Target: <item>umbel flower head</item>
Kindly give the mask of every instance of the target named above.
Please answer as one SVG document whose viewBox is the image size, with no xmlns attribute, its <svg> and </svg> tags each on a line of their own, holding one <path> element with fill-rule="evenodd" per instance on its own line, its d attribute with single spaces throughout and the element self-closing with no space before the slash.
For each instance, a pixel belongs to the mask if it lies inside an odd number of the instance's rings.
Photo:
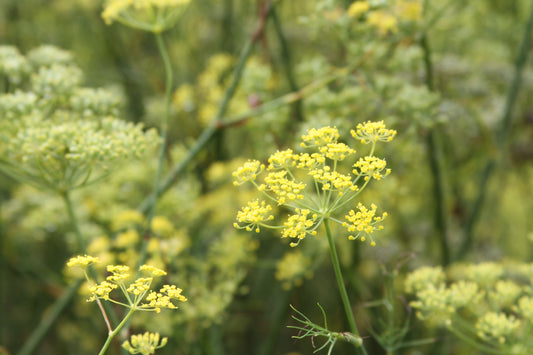
<svg viewBox="0 0 533 355">
<path fill-rule="evenodd" d="M 182 290 L 174 285 L 163 285 L 158 292 L 151 289 L 154 277 L 160 277 L 166 275 L 165 271 L 151 265 L 142 265 L 139 269 L 145 276 L 129 281 L 131 279 L 130 268 L 125 265 L 107 265 L 106 269 L 109 274 L 104 281 L 97 283 L 92 282 L 86 272 L 85 275 L 89 283 L 89 288 L 90 296 L 88 301 L 105 300 L 134 310 L 153 311 L 159 313 L 162 308 L 174 309 L 178 308 L 176 301 L 186 302 L 187 298 L 181 294 Z M 85 270 L 89 265 L 98 263 L 100 259 L 88 255 L 72 257 L 67 263 L 68 268 L 80 267 Z M 111 292 L 117 289 L 121 291 L 126 302 L 126 304 Z"/>
<path fill-rule="evenodd" d="M 16 90 L 0 95 L 0 169 L 18 180 L 43 188 L 63 192 L 95 182 L 106 176 L 122 162 L 142 156 L 154 148 L 159 142 L 159 138 L 155 130 L 145 131 L 142 125 L 136 125 L 116 118 L 120 113 L 120 96 L 109 90 L 79 87 L 82 80 L 81 70 L 72 64 L 70 54 L 50 46 L 44 46 L 29 52 L 28 72 L 20 71 L 21 75 L 26 75 L 21 80 L 30 83 L 26 91 Z M 0 48 L 0 67 L 13 66 L 7 58 L 2 58 L 1 53 L 9 50 Z M 19 64 L 25 61 L 19 58 Z"/>
<path fill-rule="evenodd" d="M 191 0 L 107 0 L 104 6 L 104 10 L 102 16 L 106 23 L 111 24 L 114 20 L 127 26 L 155 33 L 160 33 L 174 26 L 190 1 Z"/>
<path fill-rule="evenodd" d="M 388 142 L 394 138 L 396 131 L 387 129 L 383 121 L 377 122 L 369 122 L 358 124 L 350 134 L 364 144 L 371 144 L 370 154 L 355 161 L 356 151 L 346 144 L 338 141 L 340 135 L 336 127 L 323 127 L 319 129 L 310 129 L 302 138 L 301 147 L 305 150 L 297 154 L 291 149 L 275 152 L 268 158 L 268 167 L 256 160 L 249 160 L 233 173 L 235 186 L 250 182 L 263 194 L 264 200 L 257 199 L 250 202 L 238 212 L 235 228 L 258 232 L 263 228 L 282 229 L 282 238 L 292 238 L 291 246 L 297 246 L 307 235 L 316 235 L 318 226 L 326 219 L 339 223 L 351 233 L 349 239 L 371 240 L 371 244 L 375 245 L 372 233 L 383 228 L 380 224 L 387 214 L 377 215 L 377 205 L 372 204 L 369 209 L 359 202 L 354 210 L 349 210 L 342 220 L 337 218 L 372 180 L 380 180 L 390 173 L 385 160 L 373 155 L 377 141 Z M 282 206 L 291 211 L 286 220 L 280 225 L 271 224 L 274 219 L 273 210 L 275 206 Z M 345 161 L 351 161 L 351 171 L 342 167 Z M 260 180 L 262 173 L 267 174 Z"/>
<path fill-rule="evenodd" d="M 167 344 L 168 340 L 166 337 L 160 338 L 159 333 L 154 333 L 146 332 L 143 334 L 132 335 L 129 341 L 125 341 L 122 345 L 123 348 L 127 350 L 131 354 L 140 354 L 147 355 L 154 354 L 156 349 L 159 349 L 163 347 Z"/>
</svg>

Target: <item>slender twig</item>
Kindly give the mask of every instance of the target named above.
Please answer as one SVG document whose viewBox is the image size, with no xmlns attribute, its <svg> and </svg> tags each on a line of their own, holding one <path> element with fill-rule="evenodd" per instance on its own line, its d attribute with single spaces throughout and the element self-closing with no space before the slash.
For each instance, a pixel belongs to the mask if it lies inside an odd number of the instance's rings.
<svg viewBox="0 0 533 355">
<path fill-rule="evenodd" d="M 277 35 L 280 46 L 281 52 L 281 56 L 283 64 L 285 71 L 285 75 L 289 84 L 290 90 L 294 92 L 300 90 L 297 84 L 292 69 L 291 54 L 284 34 L 276 10 L 272 7 L 271 15 L 275 31 Z M 301 99 L 292 103 L 293 114 L 297 122 L 302 122 L 304 119 L 302 109 L 302 104 Z"/>
<path fill-rule="evenodd" d="M 255 45 L 259 39 L 266 23 L 266 20 L 270 13 L 271 4 L 267 4 L 265 9 L 254 32 L 244 47 L 241 53 L 237 64 L 234 71 L 232 80 L 224 96 L 216 114 L 212 122 L 202 133 L 198 138 L 194 146 L 188 152 L 187 156 L 175 166 L 164 181 L 159 185 L 150 198 L 143 201 L 139 207 L 140 211 L 145 212 L 149 209 L 154 200 L 154 196 L 159 196 L 172 186 L 176 178 L 211 139 L 218 130 L 222 118 L 227 110 L 230 100 L 234 95 L 240 81 L 247 61 L 250 56 Z"/>
<path fill-rule="evenodd" d="M 445 178 L 441 164 L 441 150 L 438 139 L 438 134 L 434 127 L 430 127 L 426 135 L 426 142 L 428 153 L 428 157 L 433 185 L 434 213 L 434 224 L 440 244 L 441 260 L 441 264 L 445 267 L 450 261 L 450 257 L 449 246 L 447 238 L 447 220 L 444 182 Z M 424 69 L 425 67 L 426 86 L 430 91 L 434 91 L 433 68 L 431 54 L 427 33 L 423 33 L 420 41 L 420 45 L 423 51 Z"/>
<path fill-rule="evenodd" d="M 76 293 L 83 282 L 85 278 L 80 278 L 68 286 L 64 293 L 53 304 L 42 317 L 37 327 L 30 336 L 18 353 L 18 355 L 32 355 L 44 336 L 56 321 Z"/>
<path fill-rule="evenodd" d="M 168 131 L 171 99 L 173 83 L 173 71 L 169 56 L 161 33 L 154 33 L 158 49 L 162 58 L 165 70 L 165 103 L 164 116 L 160 126 L 161 133 L 160 133 L 162 141 L 160 144 L 158 161 L 154 184 L 153 192 L 148 199 L 148 203 L 146 208 L 147 216 L 146 215 L 147 222 L 146 229 L 143 233 L 145 237 L 143 240 L 138 263 L 139 266 L 145 263 L 147 255 L 147 246 L 150 238 L 151 230 L 151 222 L 154 216 L 157 202 L 160 195 L 160 187 L 163 169 L 165 161 L 166 147 L 168 143 Z"/>
<path fill-rule="evenodd" d="M 360 335 L 356 324 L 354 315 L 352 311 L 351 304 L 349 300 L 341 270 L 339 259 L 337 254 L 335 245 L 329 224 L 329 220 L 325 218 L 324 224 L 328 241 L 330 253 L 331 258 L 337 282 L 345 313 L 350 327 L 350 331 L 357 337 L 360 337 Z M 363 343 L 359 348 L 363 354 L 367 354 Z"/>
<path fill-rule="evenodd" d="M 515 63 L 514 74 L 510 87 L 508 91 L 503 112 L 502 111 L 501 125 L 495 136 L 495 146 L 502 156 L 506 148 L 506 144 L 512 119 L 512 112 L 517 99 L 518 93 L 521 86 L 522 74 L 528 55 L 531 43 L 531 33 L 533 29 L 533 4 L 530 10 L 529 17 L 525 26 L 518 56 Z M 472 209 L 466 223 L 464 238 L 456 259 L 460 260 L 467 254 L 472 245 L 474 231 L 480 216 L 485 200 L 490 179 L 496 166 L 498 156 L 490 156 L 483 170 L 478 187 L 477 195 L 474 201 Z"/>
</svg>

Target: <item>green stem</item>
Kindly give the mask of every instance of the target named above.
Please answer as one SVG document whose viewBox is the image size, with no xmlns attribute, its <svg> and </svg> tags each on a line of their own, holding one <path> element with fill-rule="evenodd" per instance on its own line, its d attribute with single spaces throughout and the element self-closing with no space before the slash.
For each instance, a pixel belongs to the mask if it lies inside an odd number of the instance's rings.
<svg viewBox="0 0 533 355">
<path fill-rule="evenodd" d="M 434 226 L 436 230 L 440 244 L 441 259 L 441 263 L 444 267 L 450 263 L 450 255 L 449 246 L 447 238 L 447 218 L 445 202 L 444 173 L 440 163 L 441 159 L 441 150 L 438 141 L 438 135 L 436 130 L 432 126 L 427 133 L 426 140 L 426 144 L 428 148 L 428 156 L 433 185 L 434 215 Z M 420 45 L 423 51 L 423 55 L 426 78 L 426 86 L 430 91 L 434 91 L 433 67 L 430 48 L 426 32 L 421 36 Z"/>
<path fill-rule="evenodd" d="M 238 62 L 234 71 L 232 81 L 226 91 L 217 113 L 212 122 L 202 133 L 192 148 L 188 152 L 187 156 L 176 165 L 161 185 L 157 185 L 152 197 L 142 202 L 138 209 L 142 212 L 147 212 L 155 201 L 155 196 L 159 196 L 165 192 L 174 182 L 177 177 L 210 140 L 213 136 L 220 128 L 220 122 L 226 111 L 230 101 L 235 93 L 243 73 L 247 59 L 249 58 L 256 43 L 259 39 L 258 33 L 261 33 L 265 25 L 266 17 L 270 12 L 270 6 L 268 6 L 267 13 L 261 20 L 250 39 L 246 44 L 241 53 Z"/>
<path fill-rule="evenodd" d="M 324 219 L 324 225 L 326 230 L 331 258 L 338 286 L 344 309 L 345 313 L 347 317 L 350 328 L 350 330 L 356 337 L 360 337 L 352 310 L 351 306 L 345 286 L 341 270 L 340 264 L 332 234 L 330 228 L 328 219 Z M 361 344 L 360 348 L 363 354 L 367 354 L 365 348 L 363 344 Z"/>
<path fill-rule="evenodd" d="M 531 33 L 533 29 L 533 6 L 531 6 L 529 17 L 525 27 L 518 56 L 515 65 L 514 75 L 507 96 L 501 120 L 501 126 L 496 134 L 495 141 L 496 147 L 502 155 L 506 147 L 506 141 L 508 136 L 512 118 L 513 109 L 517 99 L 522 79 L 522 73 L 527 60 L 531 42 Z M 462 259 L 470 249 L 472 245 L 474 230 L 481 214 L 481 210 L 484 204 L 490 178 L 496 166 L 497 157 L 491 156 L 488 160 L 485 166 L 480 180 L 478 192 L 471 212 L 466 223 L 464 239 L 457 256 L 458 260 Z"/>
<path fill-rule="evenodd" d="M 163 61 L 165 72 L 165 92 L 164 115 L 161 124 L 160 133 L 162 140 L 159 150 L 159 155 L 157 168 L 154 183 L 154 187 L 146 208 L 147 216 L 147 225 L 138 264 L 141 265 L 146 261 L 147 248 L 151 227 L 151 222 L 154 216 L 157 202 L 160 195 L 160 186 L 162 177 L 162 173 L 165 160 L 166 147 L 168 143 L 168 131 L 170 116 L 170 110 L 173 80 L 173 71 L 169 56 L 161 33 L 155 33 L 154 35 L 156 40 L 157 46 Z"/>
<path fill-rule="evenodd" d="M 18 353 L 18 355 L 32 355 L 44 336 L 56 321 L 70 301 L 77 292 L 84 280 L 82 277 L 74 283 L 70 284 L 66 290 L 47 311 L 43 316 L 40 322 L 22 348 Z"/>
<path fill-rule="evenodd" d="M 82 235 L 77 218 L 76 217 L 73 206 L 69 191 L 66 191 L 61 193 L 63 199 L 69 216 L 70 221 L 74 230 L 80 252 L 86 255 L 86 244 Z"/>
<path fill-rule="evenodd" d="M 272 7 L 271 11 L 271 15 L 275 31 L 277 35 L 280 46 L 281 52 L 281 57 L 284 65 L 286 77 L 289 84 L 290 90 L 294 92 L 299 90 L 299 89 L 293 74 L 292 67 L 291 58 L 289 48 L 281 26 L 281 24 L 274 8 Z M 302 111 L 302 101 L 298 100 L 292 104 L 293 112 L 295 118 L 297 122 L 302 122 L 304 119 Z"/>
<path fill-rule="evenodd" d="M 99 355 L 101 355 L 105 354 L 105 353 L 109 347 L 113 339 L 128 322 L 132 315 L 135 311 L 136 310 L 133 306 L 124 318 L 116 328 L 112 331 L 108 333 L 108 337 L 102 348 L 99 353 Z"/>
</svg>

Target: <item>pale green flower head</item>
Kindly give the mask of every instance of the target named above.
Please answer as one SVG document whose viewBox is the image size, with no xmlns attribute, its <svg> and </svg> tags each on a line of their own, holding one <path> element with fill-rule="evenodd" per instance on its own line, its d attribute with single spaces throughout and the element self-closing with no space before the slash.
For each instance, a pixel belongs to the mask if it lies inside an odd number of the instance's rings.
<svg viewBox="0 0 533 355">
<path fill-rule="evenodd" d="M 104 9 L 101 16 L 108 25 L 115 21 L 119 22 L 127 26 L 155 33 L 160 33 L 174 26 L 177 22 L 191 0 L 107 0 L 104 5 Z"/>
<path fill-rule="evenodd" d="M 16 179 L 46 189 L 63 192 L 89 184 L 100 180 L 128 160 L 139 158 L 156 147 L 160 140 L 155 130 L 144 131 L 143 126 L 120 120 L 121 97 L 106 89 L 80 88 L 83 75 L 79 68 L 70 63 L 71 59 L 70 53 L 48 46 L 38 48 L 32 52 L 33 72 L 27 74 L 29 86 L 27 91 L 16 90 L 0 95 L 0 169 Z M 0 62 L 2 49 L 14 56 L 17 52 L 9 47 L 0 47 Z"/>
<path fill-rule="evenodd" d="M 74 64 L 74 59 L 72 53 L 52 45 L 42 45 L 38 47 L 33 49 L 28 52 L 27 57 L 32 66 L 36 68 L 42 67 L 46 67 L 50 66 L 54 64 L 66 65 L 66 66 Z"/>
<path fill-rule="evenodd" d="M 131 336 L 129 341 L 125 341 L 122 345 L 123 348 L 127 350 L 131 354 L 141 354 L 145 355 L 154 354 L 156 349 L 160 349 L 166 345 L 168 340 L 166 337 L 160 338 L 159 333 L 146 332 L 143 334 L 139 334 Z"/>
<path fill-rule="evenodd" d="M 476 324 L 478 335 L 481 339 L 488 341 L 494 340 L 501 344 L 503 344 L 519 330 L 521 325 L 521 321 L 513 316 L 503 313 L 489 312 L 480 318 Z"/>
<path fill-rule="evenodd" d="M 15 46 L 4 45 L 0 47 L 0 77 L 6 77 L 9 83 L 17 85 L 21 83 L 21 82 L 30 71 L 31 66 L 25 56 L 23 56 Z"/>
<path fill-rule="evenodd" d="M 307 236 L 315 236 L 321 223 L 326 219 L 336 222 L 345 228 L 350 234 L 348 239 L 365 241 L 368 237 L 375 246 L 373 238 L 374 232 L 382 229 L 381 223 L 388 213 L 377 214 L 377 207 L 374 203 L 367 207 L 360 203 L 343 215 L 347 207 L 372 180 L 380 180 L 390 173 L 385 160 L 374 156 L 373 153 L 378 142 L 390 142 L 397 132 L 386 128 L 384 122 L 368 122 L 358 124 L 352 136 L 364 144 L 371 144 L 370 153 L 356 162 L 356 150 L 347 143 L 339 142 L 340 135 L 336 127 L 311 128 L 301 138 L 300 147 L 304 150 L 298 153 L 290 149 L 274 152 L 268 159 L 268 167 L 257 160 L 249 160 L 233 173 L 235 186 L 250 182 L 263 194 L 264 200 L 254 200 L 238 212 L 235 228 L 258 232 L 263 228 L 282 229 L 281 236 L 292 240 L 290 245 L 294 247 Z M 272 224 L 274 206 L 282 206 L 292 211 L 281 225 Z M 260 179 L 264 172 L 267 175 Z"/>
</svg>

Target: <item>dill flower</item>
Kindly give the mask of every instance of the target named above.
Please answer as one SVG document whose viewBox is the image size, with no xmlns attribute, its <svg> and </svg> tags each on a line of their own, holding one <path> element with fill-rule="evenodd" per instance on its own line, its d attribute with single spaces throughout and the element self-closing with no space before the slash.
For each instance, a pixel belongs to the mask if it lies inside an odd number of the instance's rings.
<svg viewBox="0 0 533 355">
<path fill-rule="evenodd" d="M 418 0 L 397 0 L 395 7 L 395 12 L 399 19 L 405 21 L 420 21 L 422 18 L 422 3 Z"/>
<path fill-rule="evenodd" d="M 141 0 L 137 1 L 127 0 L 107 0 L 104 5 L 104 9 L 101 16 L 108 25 L 115 21 L 119 22 L 127 26 L 155 33 L 160 33 L 170 28 L 175 25 L 188 4 L 191 0 Z"/>
<path fill-rule="evenodd" d="M 166 337 L 160 338 L 159 333 L 146 332 L 143 334 L 139 334 L 131 336 L 129 341 L 125 341 L 121 346 L 131 354 L 141 354 L 145 355 L 154 354 L 156 349 L 159 349 L 163 347 L 167 344 L 168 340 Z"/>
<path fill-rule="evenodd" d="M 498 343 L 502 344 L 506 342 L 506 339 L 518 330 L 521 324 L 520 320 L 511 315 L 507 315 L 503 313 L 489 312 L 480 318 L 476 324 L 476 328 L 478 332 L 478 336 L 482 339 L 487 340 L 497 340 Z"/>
<path fill-rule="evenodd" d="M 281 260 L 277 262 L 275 276 L 277 280 L 281 282 L 284 289 L 289 289 L 293 286 L 300 286 L 303 282 L 304 278 L 308 278 L 312 277 L 312 273 L 309 269 L 311 265 L 311 259 L 303 254 L 302 252 L 297 250 L 286 253 Z"/>
<path fill-rule="evenodd" d="M 366 20 L 366 23 L 371 26 L 376 28 L 379 32 L 379 34 L 384 35 L 398 32 L 398 22 L 397 18 L 393 15 L 389 13 L 384 10 L 376 10 L 369 13 Z"/>
<path fill-rule="evenodd" d="M 0 75 L 6 78 L 12 84 L 17 85 L 21 83 L 23 79 L 27 76 L 30 71 L 30 65 L 28 61 L 19 51 L 15 46 L 5 45 L 0 45 Z"/>
<path fill-rule="evenodd" d="M 350 6 L 347 11 L 348 16 L 353 18 L 357 18 L 369 11 L 370 7 L 370 3 L 367 1 L 354 1 Z"/>
<path fill-rule="evenodd" d="M 394 138 L 396 131 L 388 129 L 382 121 L 361 123 L 352 132 L 352 136 L 366 144 L 372 144 L 370 154 L 353 165 L 352 174 L 345 173 L 341 166 L 344 161 L 353 160 L 357 151 L 345 143 L 339 141 L 340 135 L 336 127 L 311 128 L 301 138 L 300 147 L 307 151 L 297 153 L 290 149 L 274 152 L 268 159 L 268 165 L 266 169 L 262 163 L 257 160 L 249 160 L 233 173 L 234 185 L 240 185 L 248 181 L 261 192 L 267 201 L 271 201 L 290 210 L 287 219 L 279 225 L 271 224 L 274 219 L 271 205 L 259 200 L 251 201 L 237 213 L 236 228 L 259 232 L 261 228 L 282 229 L 282 238 L 292 238 L 291 247 L 297 246 L 308 235 L 317 235 L 317 229 L 324 220 L 331 220 L 344 226 L 351 234 L 348 239 L 365 241 L 368 236 L 374 246 L 373 232 L 383 228 L 380 224 L 387 214 L 376 215 L 377 207 L 373 204 L 369 209 L 360 204 L 355 205 L 357 212 L 351 210 L 345 216 L 347 222 L 340 221 L 335 215 L 340 215 L 347 205 L 367 186 L 371 179 L 379 180 L 388 175 L 391 170 L 386 168 L 386 160 L 373 156 L 377 141 L 389 142 Z M 266 174 L 260 182 L 259 176 L 266 170 Z"/>
<path fill-rule="evenodd" d="M 99 258 L 97 257 L 93 257 L 89 255 L 85 255 L 83 256 L 79 256 L 73 257 L 68 261 L 66 265 L 70 268 L 76 266 L 86 267 L 87 266 L 94 263 L 98 263 L 99 262 Z"/>
</svg>

